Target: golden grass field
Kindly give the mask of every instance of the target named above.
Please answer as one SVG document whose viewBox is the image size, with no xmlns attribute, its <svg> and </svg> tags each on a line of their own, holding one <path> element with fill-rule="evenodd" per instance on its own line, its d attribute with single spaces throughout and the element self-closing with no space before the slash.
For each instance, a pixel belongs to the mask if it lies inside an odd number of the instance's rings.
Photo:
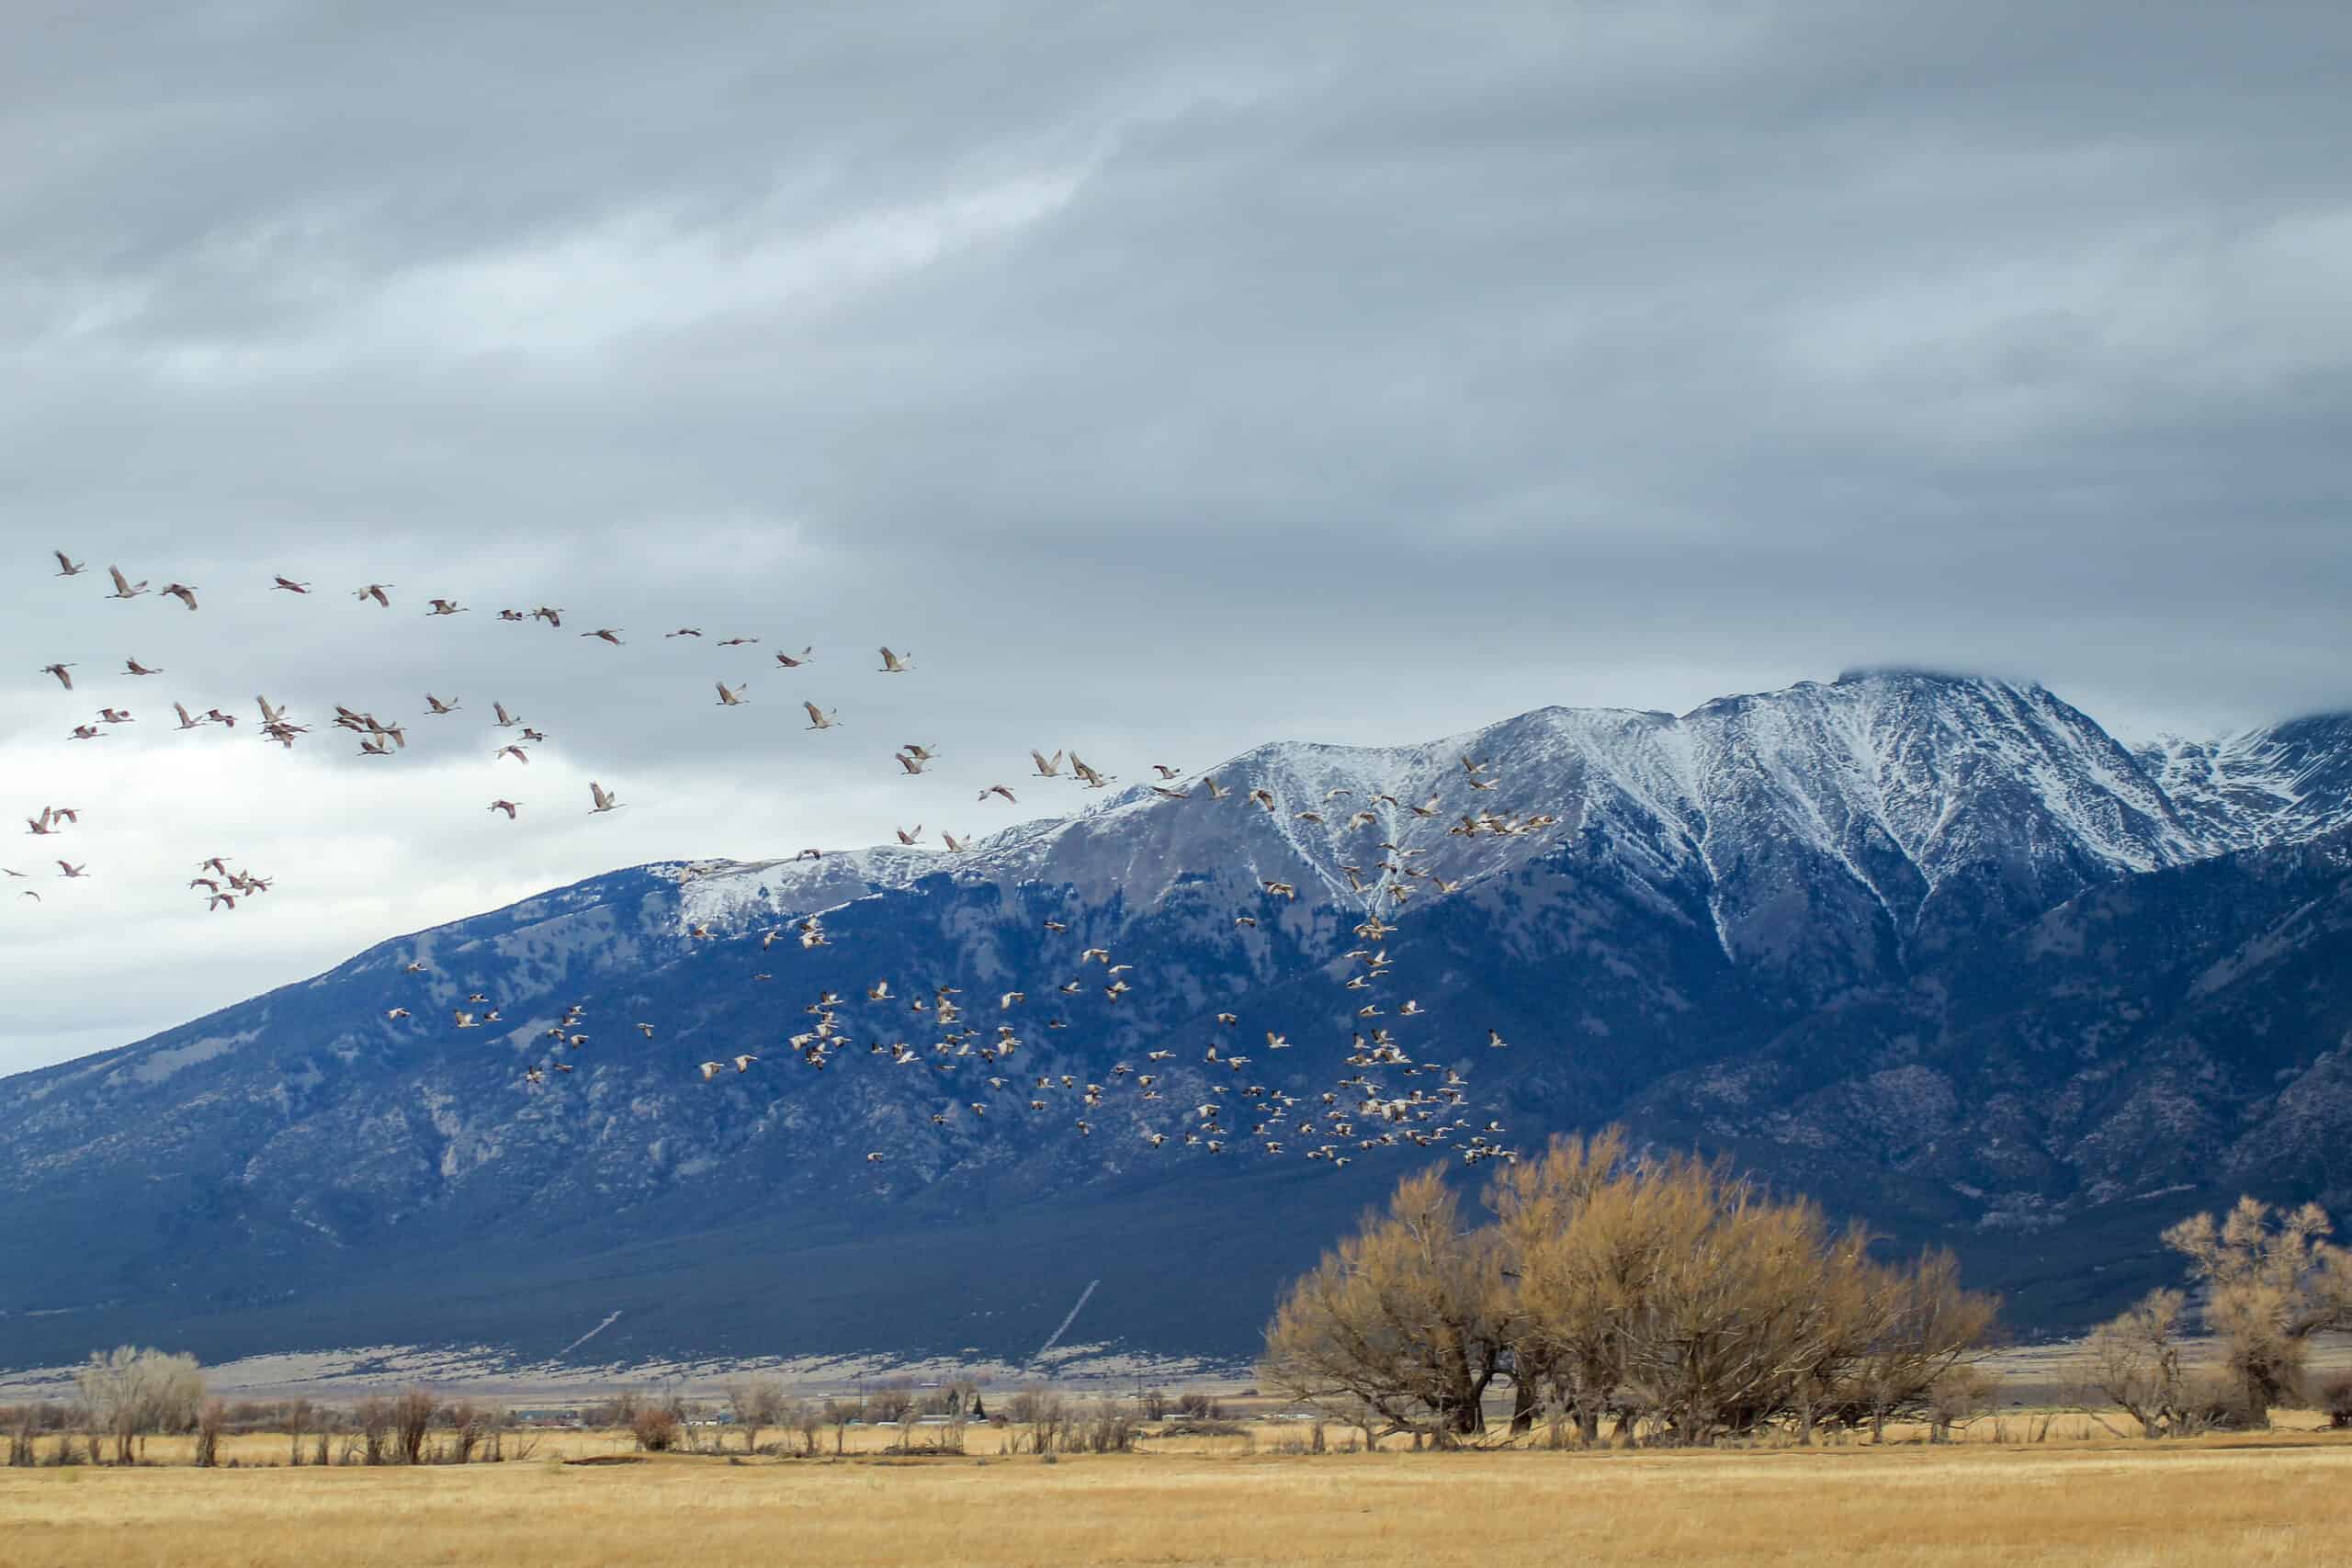
<svg viewBox="0 0 2352 1568">
<path fill-rule="evenodd" d="M 1577 1562 L 1690 1565 L 1859 1562 L 1895 1568 L 2052 1562 L 2077 1568 L 2352 1563 L 2352 1437 L 2297 1433 L 2163 1443 L 2079 1438 L 2052 1441 L 1666 1453 L 1250 1454 L 1199 1443 L 1128 1455 L 1069 1457 L 1049 1466 L 1032 1457 L 753 1459 L 665 1456 L 624 1464 L 567 1465 L 561 1456 L 620 1451 L 619 1434 L 563 1433 L 529 1461 L 465 1467 L 0 1470 L 0 1559 L 10 1564 L 300 1565 L 820 1563 L 831 1568 L 929 1562 L 979 1568 L 1015 1564 L 1414 1564 L 1414 1568 Z M 283 1460 L 284 1440 L 254 1436 L 229 1446 L 242 1465 Z"/>
</svg>

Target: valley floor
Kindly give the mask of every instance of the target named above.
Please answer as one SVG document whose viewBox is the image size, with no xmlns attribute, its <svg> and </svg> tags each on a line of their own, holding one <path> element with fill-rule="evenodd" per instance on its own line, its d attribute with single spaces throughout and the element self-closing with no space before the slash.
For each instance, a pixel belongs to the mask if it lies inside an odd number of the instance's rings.
<svg viewBox="0 0 2352 1568">
<path fill-rule="evenodd" d="M 0 1538 L 11 1564 L 169 1564 L 180 1568 L 452 1563 L 718 1564 L 781 1562 L 862 1565 L 1331 1564 L 1463 1568 L 1572 1561 L 1710 1566 L 1866 1561 L 1877 1568 L 1938 1568 L 2054 1561 L 2077 1568 L 2223 1564 L 2257 1568 L 2352 1561 L 2352 1439 L 2315 1433 L 2254 1438 L 2032 1448 L 1986 1444 L 1725 1452 L 1230 1455 L 1189 1452 L 1064 1458 L 775 1460 L 668 1456 L 624 1464 L 568 1465 L 554 1459 L 457 1468 L 0 1470 Z"/>
</svg>

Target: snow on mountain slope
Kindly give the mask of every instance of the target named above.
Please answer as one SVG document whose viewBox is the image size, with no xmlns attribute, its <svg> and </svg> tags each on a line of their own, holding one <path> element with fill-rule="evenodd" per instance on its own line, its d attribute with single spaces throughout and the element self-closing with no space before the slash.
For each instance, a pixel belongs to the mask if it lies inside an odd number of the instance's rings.
<svg viewBox="0 0 2352 1568">
<path fill-rule="evenodd" d="M 1703 880 L 1720 942 L 1733 958 L 1792 969 L 1833 954 L 1841 972 L 1877 972 L 1915 943 L 1939 944 L 1945 926 L 1991 913 L 2021 920 L 2103 878 L 2190 862 L 2234 846 L 2236 840 L 2181 813 L 2138 761 L 2085 716 L 2041 688 L 1905 671 L 1872 671 L 1711 703 L 1688 715 L 1548 708 L 1419 746 L 1363 749 L 1283 741 L 1256 749 L 1208 772 L 1232 796 L 1212 803 L 1198 774 L 1179 782 L 1193 798 L 1173 802 L 1135 784 L 1064 819 L 1023 824 L 976 842 L 967 853 L 894 849 L 712 869 L 689 882 L 676 919 L 718 922 L 730 932 L 944 874 L 959 886 L 1057 885 L 1081 902 L 1145 911 L 1183 881 L 1246 891 L 1263 880 L 1295 884 L 1304 899 L 1358 908 L 1389 906 L 1405 861 L 1436 877 L 1407 888 L 1423 899 L 1551 855 L 1644 886 Z M 1531 833 L 1463 833 L 1463 821 L 1488 812 L 1510 820 L 1543 814 L 1557 820 Z M 1255 788 L 1275 797 L 1272 813 L 1243 798 Z M 1360 810 L 1375 814 L 1370 829 L 1349 826 Z"/>
<path fill-rule="evenodd" d="M 2214 741 L 2167 737 L 2139 750 L 2136 759 L 2210 844 L 2231 849 L 2307 840 L 2352 823 L 2352 715 L 2321 715 L 2243 732 Z"/>
<path fill-rule="evenodd" d="M 2187 1093 L 2216 1139 L 2259 1113 L 2287 1129 L 2323 1126 L 2340 1099 L 2313 1054 L 2341 1029 L 2332 989 L 2256 983 L 2300 964 L 2320 973 L 2349 935 L 2352 897 L 2324 843 L 2254 866 L 2233 852 L 2352 822 L 2352 720 L 2313 718 L 2212 745 L 2131 752 L 2041 687 L 1883 671 L 1710 703 L 1688 714 L 1546 708 L 1425 744 L 1381 749 L 1274 742 L 1183 780 L 1173 801 L 1130 778 L 1098 793 L 1033 778 L 1022 800 L 1067 798 L 1075 815 L 1016 824 L 957 852 L 889 846 L 803 859 L 666 863 L 619 871 L 374 948 L 339 967 L 136 1044 L 0 1085 L 0 1158 L 18 1178 L 0 1201 L 0 1314 L 119 1301 L 142 1313 L 185 1291 L 230 1314 L 254 1290 L 288 1301 L 399 1253 L 463 1259 L 484 1301 L 504 1302 L 520 1258 L 549 1270 L 677 1235 L 703 1307 L 746 1314 L 712 1215 L 759 1214 L 777 1251 L 982 1221 L 1104 1190 L 1167 1197 L 1158 1232 L 1109 1222 L 1135 1289 L 1165 1263 L 1197 1168 L 1158 1159 L 1139 1134 L 1159 1108 L 1108 1096 L 1090 1136 L 1021 1100 L 982 1119 L 906 998 L 953 984 L 978 1009 L 1023 986 L 1064 1021 L 1028 1029 L 1022 1071 L 1089 1083 L 1167 1045 L 1167 1105 L 1207 1092 L 1198 1054 L 1226 1009 L 1295 1043 L 1252 1072 L 1303 1094 L 1329 1085 L 1357 1005 L 1330 984 L 1366 910 L 1382 911 L 1424 1016 L 1406 1037 L 1419 1059 L 1464 1074 L 1519 1140 L 1620 1114 L 1763 1144 L 1775 1180 L 1844 1180 L 1829 1152 L 1866 1151 L 1856 1212 L 1870 1213 L 1871 1171 L 1955 1184 L 1903 1213 L 1944 1215 L 1951 1194 L 2027 1209 L 2173 1179 L 2177 1150 L 2140 1124 Z M 1250 1255 L 1268 1282 L 1384 1179 L 1374 1158 L 1326 1190 L 1237 1144 L 1215 1168 L 1302 1204 Z M 822 989 L 848 998 L 856 1044 L 818 1077 L 784 1045 Z M 2014 1064 L 1986 1077 L 1970 1018 L 2016 1013 Z M 1105 998 L 1074 958 L 1102 945 L 1136 965 L 1133 994 Z M 2271 912 L 2185 980 L 2165 967 L 2257 906 Z M 832 945 L 765 951 L 758 933 L 820 914 Z M 547 1275 L 540 1295 L 482 1310 L 491 1333 L 568 1295 Z M 895 1259 L 863 1260 L 858 1280 L 903 1297 L 911 1279 Z M 584 1050 L 546 1043 L 570 1004 L 589 1005 Z M 696 1062 L 761 1055 L 761 1070 L 703 1082 Z M 2196 1031 L 2150 1034 L 2173 1010 L 2195 1005 Z M 639 1260 L 665 1300 L 686 1276 Z M 94 1203 L 119 1222 L 74 1247 Z M 2063 908 L 2038 945 L 2001 946 Z M 2255 1104 L 2276 1073 L 2301 1098 Z M 573 1072 L 523 1078 L 559 1048 Z M 823 1331 L 869 1322 L 863 1297 Z M 1518 1048 L 1489 1055 L 1488 1026 Z M 886 976 L 893 1001 L 863 1005 Z"/>
</svg>

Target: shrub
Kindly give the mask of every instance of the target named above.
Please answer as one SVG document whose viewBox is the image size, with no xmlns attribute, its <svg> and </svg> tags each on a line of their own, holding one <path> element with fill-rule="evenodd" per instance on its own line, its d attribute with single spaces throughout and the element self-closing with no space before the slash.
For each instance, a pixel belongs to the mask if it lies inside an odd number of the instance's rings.
<svg viewBox="0 0 2352 1568">
<path fill-rule="evenodd" d="M 2316 1390 L 2316 1406 L 2328 1416 L 2331 1427 L 2337 1429 L 2352 1428 L 2352 1373 L 2329 1379 Z"/>
<path fill-rule="evenodd" d="M 639 1450 L 650 1452 L 667 1452 L 676 1446 L 681 1429 L 679 1417 L 669 1409 L 656 1406 L 639 1408 L 628 1427 Z"/>
</svg>

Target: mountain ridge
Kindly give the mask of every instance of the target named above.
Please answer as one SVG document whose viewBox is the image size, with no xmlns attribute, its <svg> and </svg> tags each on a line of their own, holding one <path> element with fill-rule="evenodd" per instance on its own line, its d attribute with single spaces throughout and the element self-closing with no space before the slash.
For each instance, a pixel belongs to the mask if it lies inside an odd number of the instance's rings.
<svg viewBox="0 0 2352 1568">
<path fill-rule="evenodd" d="M 1216 1170 L 1149 1157 L 1143 1108 L 1114 1099 L 1082 1141 L 1061 1113 L 933 1121 L 961 1069 L 884 1073 L 865 1035 L 919 1034 L 851 1006 L 860 1053 L 811 1074 L 777 1043 L 811 990 L 1050 987 L 1085 945 L 1136 956 L 1134 996 L 1069 1004 L 1069 1032 L 1035 1033 L 1020 1070 L 1097 1080 L 1159 1042 L 1198 1047 L 1222 1010 L 1294 1038 L 1276 1088 L 1326 1080 L 1352 1010 L 1331 1000 L 1349 927 L 1384 909 L 1400 967 L 1446 1037 L 1415 1046 L 1521 1144 L 1607 1119 L 1736 1155 L 1770 1179 L 2013 1274 L 2036 1321 L 2070 1324 L 2105 1288 L 2024 1272 L 2019 1240 L 2100 1234 L 2161 1188 L 2201 1196 L 2214 1179 L 2339 1199 L 2352 1178 L 2331 1148 L 2352 1109 L 2352 999 L 2329 976 L 2352 946 L 2352 716 L 2313 716 L 2214 742 L 2128 749 L 2042 686 L 1883 670 L 1707 702 L 1686 715 L 1545 707 L 1418 746 L 1360 749 L 1272 741 L 1210 770 L 1230 798 L 1167 800 L 1132 784 L 1073 816 L 1014 825 L 954 855 L 883 846 L 808 861 L 652 862 L 373 946 L 334 968 L 125 1047 L 0 1080 L 0 1145 L 20 1179 L 1 1199 L 0 1362 L 71 1347 L 103 1325 L 198 1323 L 226 1350 L 341 1325 L 399 1339 L 368 1282 L 439 1266 L 481 1299 L 430 1326 L 520 1342 L 528 1317 L 571 1272 L 651 1282 L 703 1307 L 698 1326 L 630 1320 L 641 1351 L 718 1346 L 834 1349 L 882 1330 L 1001 1348 L 1021 1312 L 1070 1281 L 1063 1237 L 1082 1232 L 1136 1348 L 1229 1355 L 1245 1348 L 1274 1285 L 1419 1154 L 1312 1171 L 1238 1147 Z M 889 1238 L 937 1258 L 1027 1258 L 1034 1278 L 991 1281 L 986 1307 L 874 1310 L 909 1280 Z M 747 1224 L 764 1257 L 849 1257 L 842 1302 L 798 1310 L 746 1292 L 726 1255 Z M 526 1092 L 519 1078 L 562 1005 L 583 998 L 595 1035 L 560 1092 Z M 1287 1229 L 1238 1246 L 1185 1207 L 1200 1182 Z M 1174 1259 L 1229 1279 L 1231 1303 L 1188 1314 L 1161 1299 Z M 502 1028 L 455 1035 L 437 1020 L 478 990 L 498 1000 Z M 2119 1286 L 2144 1269 L 2154 1227 L 2103 1240 Z M 762 933 L 815 914 L 831 944 L 768 954 Z M 702 1086 L 691 1063 L 752 1048 L 763 1073 Z M 1210 1085 L 1190 1048 L 1167 1072 L 1172 1101 Z M 120 1222 L 65 1253 L 93 1200 Z M 1461 830 L 1488 809 L 1520 831 Z"/>
</svg>

